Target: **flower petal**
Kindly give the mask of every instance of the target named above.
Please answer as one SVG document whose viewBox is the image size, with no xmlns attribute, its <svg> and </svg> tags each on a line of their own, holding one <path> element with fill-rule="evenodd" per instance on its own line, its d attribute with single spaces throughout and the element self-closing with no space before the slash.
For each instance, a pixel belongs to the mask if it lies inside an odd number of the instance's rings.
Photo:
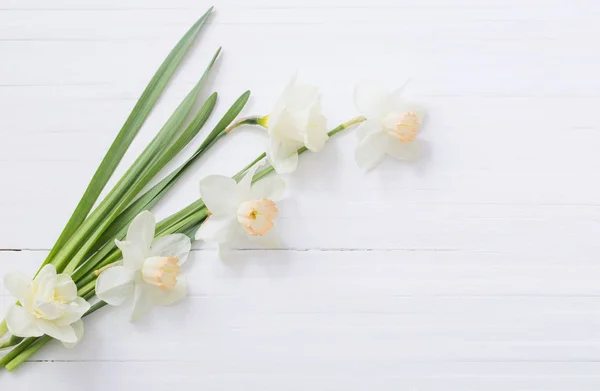
<svg viewBox="0 0 600 391">
<path fill-rule="evenodd" d="M 224 242 L 236 223 L 235 217 L 227 217 L 215 216 L 213 215 L 206 219 L 201 225 L 195 235 L 196 240 L 211 241 L 215 241 L 219 243 Z"/>
<path fill-rule="evenodd" d="M 179 260 L 179 265 L 182 265 L 186 260 L 191 249 L 191 241 L 189 237 L 183 234 L 172 234 L 154 240 L 151 246 L 150 255 L 153 256 L 176 256 Z"/>
<path fill-rule="evenodd" d="M 298 155 L 296 146 L 292 144 L 285 144 L 272 139 L 267 150 L 267 156 L 270 163 L 274 168 L 277 173 L 290 173 L 296 170 L 298 163 Z"/>
<path fill-rule="evenodd" d="M 311 104 L 319 99 L 318 87 L 308 84 L 303 84 L 297 83 L 296 77 L 294 77 L 284 92 L 285 103 L 291 111 L 297 111 L 309 108 Z"/>
<path fill-rule="evenodd" d="M 237 183 L 234 179 L 219 175 L 210 175 L 200 181 L 200 192 L 203 200 L 206 206 L 212 215 L 222 216 L 235 214 L 235 210 L 240 201 Z"/>
<path fill-rule="evenodd" d="M 42 296 L 48 297 L 53 296 L 56 283 L 57 274 L 55 266 L 51 264 L 47 264 L 41 269 L 37 275 L 34 280 L 34 285 L 37 285 L 37 292 Z"/>
<path fill-rule="evenodd" d="M 397 159 L 404 161 L 414 161 L 418 159 L 421 153 L 422 146 L 420 141 L 416 140 L 411 142 L 405 143 L 400 142 L 392 137 L 389 138 L 393 140 L 390 140 L 387 144 L 387 153 Z"/>
<path fill-rule="evenodd" d="M 306 125 L 306 131 L 304 143 L 308 149 L 314 152 L 319 152 L 324 148 L 325 144 L 329 137 L 327 130 L 327 122 L 326 117 L 320 114 L 320 107 L 311 109 L 311 113 L 308 118 L 308 122 Z"/>
<path fill-rule="evenodd" d="M 64 346 L 69 349 L 73 348 L 80 342 L 84 335 L 84 327 L 82 319 L 77 321 L 71 324 L 71 326 L 73 329 L 75 333 L 77 340 L 73 343 L 67 343 L 63 342 Z"/>
<path fill-rule="evenodd" d="M 84 299 L 80 297 L 76 297 L 69 305 L 66 312 L 65 312 L 58 318 L 54 321 L 58 326 L 71 325 L 81 319 L 82 316 L 90 309 L 91 305 Z"/>
<path fill-rule="evenodd" d="M 37 320 L 21 306 L 14 305 L 9 308 L 6 318 L 7 327 L 12 334 L 18 337 L 38 337 L 44 334 L 37 326 Z"/>
<path fill-rule="evenodd" d="M 144 260 L 148 257 L 149 253 L 149 248 L 139 242 L 134 242 L 126 240 L 124 241 L 115 240 L 115 243 L 122 253 L 123 257 L 123 265 L 127 267 L 132 270 L 136 270 L 140 269 Z"/>
<path fill-rule="evenodd" d="M 69 302 L 73 300 L 77 297 L 77 289 L 76 285 L 73 281 L 71 276 L 67 274 L 58 274 L 55 289 L 55 296 L 59 301 Z"/>
<path fill-rule="evenodd" d="M 40 270 L 34 280 L 34 281 L 38 282 L 40 280 L 48 276 L 55 278 L 57 274 L 55 266 L 51 264 L 47 264 Z"/>
<path fill-rule="evenodd" d="M 358 126 L 356 132 L 358 140 L 361 141 L 368 136 L 375 133 L 382 131 L 382 125 L 381 121 L 375 120 L 366 120 Z"/>
<path fill-rule="evenodd" d="M 113 306 L 118 306 L 122 304 L 133 295 L 134 287 L 134 271 L 123 266 L 114 266 L 102 272 L 99 276 L 96 282 L 96 294 L 100 299 Z"/>
<path fill-rule="evenodd" d="M 237 185 L 238 189 L 238 194 L 241 196 L 238 200 L 238 204 L 235 205 L 236 211 L 240 203 L 247 200 L 251 195 L 252 182 L 256 173 L 261 165 L 261 162 L 258 162 L 252 166 L 248 169 L 244 175 L 240 180 Z"/>
<path fill-rule="evenodd" d="M 263 197 L 267 198 L 273 201 L 279 201 L 282 197 L 285 191 L 286 187 L 286 183 L 284 179 L 278 176 L 270 176 L 272 177 L 265 178 L 258 181 L 252 186 L 251 192 L 253 199 L 259 199 Z"/>
<path fill-rule="evenodd" d="M 154 305 L 155 297 L 153 294 L 153 286 L 149 286 L 145 283 L 139 283 L 135 285 L 135 289 L 133 306 L 130 321 L 137 321 L 145 315 L 152 309 Z"/>
<path fill-rule="evenodd" d="M 376 166 L 382 159 L 385 155 L 386 151 L 386 144 L 388 139 L 382 131 L 378 133 L 374 133 L 368 136 L 363 141 L 359 142 L 355 151 L 355 158 L 357 163 L 360 168 L 368 170 Z"/>
<path fill-rule="evenodd" d="M 37 296 L 34 302 L 33 307 L 38 314 L 44 319 L 51 320 L 53 321 L 61 316 L 63 309 L 67 305 L 51 301 L 43 297 Z"/>
<path fill-rule="evenodd" d="M 22 273 L 18 272 L 8 272 L 4 277 L 4 284 L 9 293 L 20 301 L 24 299 L 28 294 L 30 289 L 31 284 L 31 280 L 27 276 Z"/>
<path fill-rule="evenodd" d="M 177 284 L 173 288 L 166 290 L 162 290 L 161 291 L 159 287 L 155 295 L 155 304 L 161 306 L 167 306 L 172 304 L 186 297 L 188 290 L 188 283 L 186 277 L 180 276 L 177 280 Z"/>
<path fill-rule="evenodd" d="M 388 98 L 388 93 L 384 87 L 371 81 L 363 80 L 356 86 L 354 94 L 354 101 L 356 106 L 360 113 L 368 119 L 372 119 L 376 120 L 381 119 L 385 112 Z"/>
<path fill-rule="evenodd" d="M 146 256 L 154 238 L 156 222 L 154 217 L 150 211 L 143 211 L 135 217 L 129 226 L 126 238 L 127 241 L 136 244 L 141 249 L 145 249 L 144 257 Z"/>
<path fill-rule="evenodd" d="M 77 336 L 73 327 L 69 325 L 63 326 L 59 326 L 51 321 L 40 319 L 37 323 L 41 331 L 45 334 L 64 343 L 76 343 L 78 340 Z"/>
</svg>

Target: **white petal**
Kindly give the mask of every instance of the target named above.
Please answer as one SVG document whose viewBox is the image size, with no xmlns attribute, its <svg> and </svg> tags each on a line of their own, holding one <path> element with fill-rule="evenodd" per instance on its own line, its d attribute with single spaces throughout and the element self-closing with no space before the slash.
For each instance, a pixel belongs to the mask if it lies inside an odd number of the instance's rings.
<svg viewBox="0 0 600 391">
<path fill-rule="evenodd" d="M 63 326 L 59 326 L 52 321 L 44 320 L 37 320 L 37 324 L 41 331 L 45 334 L 64 343 L 76 343 L 78 339 L 73 327 L 69 325 Z"/>
<path fill-rule="evenodd" d="M 56 277 L 57 274 L 55 266 L 51 264 L 47 264 L 42 267 L 42 268 L 38 273 L 35 279 L 35 280 L 40 279 L 46 276 L 51 276 Z"/>
<path fill-rule="evenodd" d="M 115 243 L 122 252 L 123 258 L 123 265 L 127 267 L 132 270 L 136 270 L 140 269 L 144 260 L 148 257 L 149 253 L 149 245 L 147 248 L 145 244 L 146 243 L 134 242 L 126 240 L 124 241 L 115 240 Z"/>
<path fill-rule="evenodd" d="M 360 168 L 367 170 L 371 169 L 379 163 L 385 155 L 387 138 L 383 132 L 379 132 L 370 135 L 360 142 L 359 142 L 355 151 L 355 158 L 357 163 Z"/>
<path fill-rule="evenodd" d="M 390 137 L 390 141 L 387 145 L 387 153 L 397 159 L 404 161 L 414 161 L 418 159 L 421 153 L 421 143 L 418 139 L 412 142 L 404 143 L 400 142 L 392 137 Z"/>
<path fill-rule="evenodd" d="M 366 120 L 358 126 L 356 132 L 358 140 L 361 141 L 368 136 L 375 133 L 382 131 L 382 123 L 377 120 Z"/>
<path fill-rule="evenodd" d="M 280 177 L 275 175 L 270 177 L 265 178 L 258 181 L 253 185 L 251 192 L 254 199 L 259 199 L 263 197 L 270 199 L 276 202 L 281 199 L 285 191 L 286 187 L 286 183 L 284 179 Z"/>
<path fill-rule="evenodd" d="M 327 120 L 323 115 L 319 114 L 313 112 L 309 117 L 308 123 L 306 125 L 306 131 L 304 143 L 306 147 L 310 150 L 314 152 L 319 152 L 324 148 L 325 144 L 329 137 L 327 133 Z"/>
<path fill-rule="evenodd" d="M 148 251 L 154 238 L 156 222 L 152 213 L 148 211 L 143 211 L 135 217 L 129 226 L 126 238 L 128 242 L 136 243 L 140 248 L 144 248 Z"/>
<path fill-rule="evenodd" d="M 45 274 L 37 276 L 34 283 L 36 291 L 37 296 L 44 297 L 51 297 L 54 295 L 54 291 L 56 286 L 57 278 L 57 274 L 47 273 L 43 273 Z"/>
<path fill-rule="evenodd" d="M 296 84 L 295 77 L 288 87 L 285 92 L 285 101 L 290 111 L 297 111 L 309 108 L 311 104 L 312 104 L 319 99 L 318 88 L 315 86 L 307 84 Z"/>
<path fill-rule="evenodd" d="M 228 177 L 217 175 L 210 175 L 200 181 L 200 192 L 203 200 L 206 206 L 212 215 L 217 215 L 221 216 L 234 214 L 238 204 L 239 204 L 239 195 L 236 181 Z"/>
<path fill-rule="evenodd" d="M 22 273 L 16 272 L 8 272 L 4 277 L 4 284 L 6 288 L 11 295 L 19 300 L 23 300 L 28 294 L 30 289 L 31 284 L 31 280 L 27 276 Z"/>
<path fill-rule="evenodd" d="M 388 93 L 384 87 L 371 81 L 363 80 L 355 87 L 354 98 L 355 104 L 360 113 L 368 119 L 380 119 L 384 115 L 388 98 Z"/>
<path fill-rule="evenodd" d="M 134 321 L 138 320 L 148 313 L 152 309 L 154 305 L 155 297 L 153 294 L 153 286 L 149 286 L 145 283 L 138 283 L 135 287 L 134 299 L 132 312 L 131 314 L 130 321 Z"/>
<path fill-rule="evenodd" d="M 249 197 L 251 192 L 252 182 L 256 173 L 261 165 L 261 162 L 258 162 L 248 169 L 244 175 L 240 180 L 237 185 L 238 189 L 238 193 L 240 197 L 237 202 L 239 202 L 234 206 L 236 211 L 239 203 L 244 201 Z"/>
<path fill-rule="evenodd" d="M 195 235 L 196 240 L 224 242 L 229 234 L 229 231 L 233 228 L 236 223 L 235 217 L 231 217 L 209 216 L 201 225 Z"/>
<path fill-rule="evenodd" d="M 55 297 L 62 301 L 69 302 L 73 300 L 77 297 L 77 288 L 70 275 L 64 274 L 57 275 L 57 280 L 55 288 Z"/>
<path fill-rule="evenodd" d="M 54 321 L 58 326 L 71 325 L 78 320 L 90 309 L 91 305 L 84 299 L 80 297 L 76 297 L 70 304 L 69 302 L 68 310 L 55 320 Z"/>
<path fill-rule="evenodd" d="M 298 163 L 298 157 L 297 148 L 291 144 L 284 144 L 275 142 L 271 142 L 267 151 L 267 156 L 270 163 L 274 168 L 277 173 L 290 173 L 296 170 Z"/>
<path fill-rule="evenodd" d="M 7 327 L 12 334 L 18 337 L 38 337 L 44 334 L 37 326 L 36 319 L 21 306 L 14 305 L 9 308 L 6 318 Z"/>
<path fill-rule="evenodd" d="M 60 317 L 63 312 L 63 308 L 67 306 L 60 303 L 49 301 L 45 297 L 36 296 L 33 307 L 37 313 L 39 313 L 43 319 L 54 320 Z"/>
<path fill-rule="evenodd" d="M 84 327 L 82 319 L 77 321 L 71 324 L 71 326 L 73 329 L 75 333 L 77 340 L 73 343 L 68 343 L 62 342 L 65 347 L 70 349 L 73 348 L 80 342 L 84 335 Z"/>
<path fill-rule="evenodd" d="M 113 306 L 118 306 L 122 304 L 133 295 L 134 287 L 134 271 L 123 266 L 114 266 L 102 272 L 99 276 L 96 282 L 96 294 L 100 299 Z"/>
<path fill-rule="evenodd" d="M 176 256 L 179 260 L 179 265 L 182 265 L 186 261 L 191 249 L 191 241 L 189 237 L 183 234 L 173 234 L 155 239 L 152 244 L 150 252 L 150 255 L 155 256 Z"/>
<path fill-rule="evenodd" d="M 38 291 L 41 295 L 48 296 L 52 295 L 55 287 L 56 282 L 57 274 L 55 266 L 51 264 L 47 264 L 42 268 L 34 279 L 34 282 L 37 286 Z"/>
<path fill-rule="evenodd" d="M 158 287 L 155 296 L 155 304 L 161 306 L 167 306 L 172 304 L 186 297 L 188 290 L 188 283 L 184 276 L 180 276 L 177 280 L 177 284 L 172 288 L 168 290 L 162 290 Z"/>
</svg>

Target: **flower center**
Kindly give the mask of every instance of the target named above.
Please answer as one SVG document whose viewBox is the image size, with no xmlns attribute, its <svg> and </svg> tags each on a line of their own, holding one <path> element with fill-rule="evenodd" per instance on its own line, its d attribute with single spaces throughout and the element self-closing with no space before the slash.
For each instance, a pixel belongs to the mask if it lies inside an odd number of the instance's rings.
<svg viewBox="0 0 600 391">
<path fill-rule="evenodd" d="M 263 197 L 262 199 L 243 202 L 239 207 L 237 211 L 237 217 L 238 221 L 251 236 L 262 236 L 269 232 L 274 227 L 274 220 L 277 216 L 278 210 L 275 204 L 272 200 Z"/>
<path fill-rule="evenodd" d="M 151 257 L 145 260 L 141 271 L 143 280 L 149 284 L 157 286 L 164 290 L 172 289 L 176 285 L 178 276 L 181 272 L 179 264 L 179 260 L 176 256 L 161 257 L 155 256 L 157 257 Z"/>
<path fill-rule="evenodd" d="M 418 133 L 421 124 L 419 119 L 417 115 L 413 112 L 406 112 L 401 115 L 395 122 L 394 126 L 389 132 L 401 142 L 406 143 L 414 141 Z"/>
</svg>

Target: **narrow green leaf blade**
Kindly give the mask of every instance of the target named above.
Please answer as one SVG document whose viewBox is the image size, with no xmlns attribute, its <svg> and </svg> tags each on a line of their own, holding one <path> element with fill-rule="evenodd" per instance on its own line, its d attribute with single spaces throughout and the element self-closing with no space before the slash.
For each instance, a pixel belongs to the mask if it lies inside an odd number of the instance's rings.
<svg viewBox="0 0 600 391">
<path fill-rule="evenodd" d="M 136 135 L 156 103 L 181 61 L 192 45 L 194 40 L 212 11 L 211 7 L 188 31 L 181 39 L 167 57 L 157 71 L 146 88 L 117 136 L 108 151 L 89 184 L 74 212 L 44 263 L 51 262 L 64 245 L 72 236 L 84 221 Z"/>
</svg>

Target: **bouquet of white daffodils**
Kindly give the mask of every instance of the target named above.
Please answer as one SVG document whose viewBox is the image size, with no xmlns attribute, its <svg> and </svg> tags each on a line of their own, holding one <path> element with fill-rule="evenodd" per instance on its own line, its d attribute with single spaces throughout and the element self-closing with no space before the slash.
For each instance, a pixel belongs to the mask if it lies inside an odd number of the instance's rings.
<svg viewBox="0 0 600 391">
<path fill-rule="evenodd" d="M 362 83 L 356 88 L 355 101 L 361 115 L 329 131 L 321 107 L 319 93 L 315 87 L 290 81 L 270 114 L 236 119 L 249 99 L 250 91 L 243 93 L 208 134 L 197 150 L 180 167 L 163 174 L 164 167 L 195 138 L 213 113 L 218 93 L 210 95 L 195 114 L 191 111 L 220 52 L 219 48 L 201 77 L 153 139 L 108 194 L 98 203 L 98 198 L 213 9 L 209 9 L 189 30 L 171 51 L 149 83 L 116 137 L 55 244 L 33 279 L 17 272 L 4 276 L 5 287 L 15 298 L 0 326 L 0 348 L 7 352 L 0 359 L 0 365 L 11 372 L 54 338 L 68 347 L 74 347 L 84 335 L 84 318 L 105 306 L 131 305 L 131 321 L 139 319 L 155 306 L 169 305 L 186 297 L 188 282 L 181 273 L 181 266 L 188 258 L 192 240 L 216 242 L 220 254 L 243 240 L 254 240 L 266 247 L 276 246 L 278 242 L 274 229 L 278 212 L 277 204 L 285 190 L 285 181 L 271 172 L 290 173 L 297 168 L 299 155 L 308 150 L 318 152 L 324 148 L 329 137 L 351 126 L 360 124 L 355 155 L 358 166 L 371 169 L 387 154 L 406 161 L 418 156 L 419 145 L 416 140 L 423 120 L 423 111 L 404 100 L 401 92 L 388 93 L 374 84 Z M 268 138 L 266 151 L 232 177 L 210 176 L 200 180 L 201 198 L 157 223 L 150 210 L 205 153 L 236 128 L 245 125 L 265 127 Z M 160 174 L 164 178 L 148 189 L 149 183 Z"/>
</svg>

